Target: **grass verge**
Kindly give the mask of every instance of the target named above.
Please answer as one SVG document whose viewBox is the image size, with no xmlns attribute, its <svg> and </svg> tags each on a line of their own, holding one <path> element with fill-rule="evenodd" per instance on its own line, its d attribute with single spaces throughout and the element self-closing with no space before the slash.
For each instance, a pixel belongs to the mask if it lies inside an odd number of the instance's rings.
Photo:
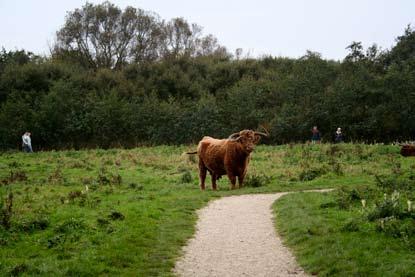
<svg viewBox="0 0 415 277">
<path fill-rule="evenodd" d="M 379 145 L 322 145 L 259 146 L 253 154 L 248 172 L 247 187 L 230 192 L 228 179 L 224 176 L 218 183 L 219 192 L 206 191 L 202 193 L 198 187 L 197 161 L 183 154 L 196 146 L 169 146 L 145 147 L 127 150 L 120 149 L 100 150 L 42 152 L 30 154 L 7 152 L 0 154 L 0 275 L 50 275 L 54 276 L 119 275 L 150 276 L 169 276 L 182 247 L 192 235 L 197 218 L 195 211 L 205 205 L 209 200 L 226 195 L 300 190 L 344 186 L 352 187 L 360 184 L 373 183 L 375 173 L 389 173 L 391 164 L 399 165 L 402 170 L 414 165 L 398 156 L 398 147 Z"/>
<path fill-rule="evenodd" d="M 294 252 L 300 265 L 308 272 L 314 275 L 325 276 L 415 276 L 415 252 L 399 238 L 394 238 L 376 230 L 376 224 L 365 221 L 355 221 L 357 210 L 351 209 L 339 209 L 336 204 L 337 199 L 336 192 L 328 193 L 302 193 L 286 195 L 275 203 L 273 207 L 276 218 L 276 227 L 279 234 L 283 237 L 285 242 Z"/>
</svg>

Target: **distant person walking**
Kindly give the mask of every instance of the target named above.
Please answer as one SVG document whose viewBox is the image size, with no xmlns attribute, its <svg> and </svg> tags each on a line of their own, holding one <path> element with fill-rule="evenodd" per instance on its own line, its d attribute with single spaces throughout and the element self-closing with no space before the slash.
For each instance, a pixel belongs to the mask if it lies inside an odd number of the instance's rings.
<svg viewBox="0 0 415 277">
<path fill-rule="evenodd" d="M 343 142 L 344 137 L 342 131 L 340 127 L 338 128 L 337 129 L 335 133 L 335 137 L 334 141 L 335 143 L 339 143 Z"/>
<path fill-rule="evenodd" d="M 311 141 L 312 139 L 312 144 L 316 144 L 315 143 L 319 144 L 321 140 L 321 136 L 319 131 L 317 127 L 318 126 L 314 126 L 312 129 L 312 136 Z"/>
<path fill-rule="evenodd" d="M 31 133 L 29 132 L 25 132 L 22 137 L 22 147 L 24 152 L 32 153 L 33 152 L 31 142 Z"/>
</svg>

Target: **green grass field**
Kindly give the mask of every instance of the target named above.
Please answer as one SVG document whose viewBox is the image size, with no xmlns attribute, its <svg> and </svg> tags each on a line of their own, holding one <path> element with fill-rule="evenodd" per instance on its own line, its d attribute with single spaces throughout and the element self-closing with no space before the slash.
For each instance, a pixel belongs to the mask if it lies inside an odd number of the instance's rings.
<svg viewBox="0 0 415 277">
<path fill-rule="evenodd" d="M 244 188 L 231 191 L 226 175 L 218 182 L 219 192 L 210 191 L 210 182 L 205 192 L 199 191 L 196 159 L 183 154 L 196 146 L 171 146 L 145 147 L 128 150 L 119 149 L 74 151 L 42 152 L 30 154 L 8 152 L 0 153 L 0 275 L 71 275 L 75 276 L 96 275 L 169 276 L 182 247 L 192 235 L 197 217 L 195 212 L 213 198 L 234 194 L 256 193 L 339 187 L 352 188 L 364 185 L 375 186 L 375 175 L 388 174 L 397 168 L 408 171 L 415 167 L 415 160 L 399 157 L 399 148 L 395 146 L 342 144 L 338 145 L 307 145 L 259 146 L 253 154 L 248 173 L 250 175 Z M 310 241 L 303 237 L 291 238 L 300 216 L 307 216 L 304 210 L 318 216 L 311 223 L 318 225 L 334 218 L 342 222 L 347 216 L 343 214 L 354 210 L 334 211 L 312 207 L 331 199 L 334 195 L 308 196 L 298 194 L 284 197 L 277 205 L 282 210 L 276 215 L 290 226 L 279 225 L 277 229 L 286 237 L 287 243 L 295 249 L 301 263 L 310 272 L 326 274 L 341 272 L 342 268 L 333 265 L 323 258 L 326 252 L 310 253 L 309 245 L 319 248 L 320 241 Z M 398 247 L 389 248 L 389 266 L 383 268 L 394 273 L 408 273 L 412 264 L 408 261 L 406 269 L 392 271 L 404 261 L 415 258 L 414 250 Z M 369 266 L 377 266 L 382 260 L 374 260 L 378 250 L 358 258 Z M 318 230 L 329 241 L 333 242 L 330 225 Z M 380 242 L 402 243 L 402 239 L 384 237 Z M 354 252 L 347 252 L 344 257 L 350 258 Z M 349 266 L 361 266 L 359 260 Z M 373 236 L 385 236 L 374 232 Z M 404 258 L 400 259 L 400 248 Z M 341 247 L 334 251 L 341 252 Z"/>
</svg>

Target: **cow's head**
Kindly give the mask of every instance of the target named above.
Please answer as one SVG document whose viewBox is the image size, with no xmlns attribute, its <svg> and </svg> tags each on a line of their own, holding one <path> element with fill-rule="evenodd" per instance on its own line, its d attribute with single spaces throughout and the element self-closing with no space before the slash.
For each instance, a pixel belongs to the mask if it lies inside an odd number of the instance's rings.
<svg viewBox="0 0 415 277">
<path fill-rule="evenodd" d="M 255 146 L 259 141 L 262 135 L 263 136 L 268 137 L 268 134 L 267 134 L 260 132 L 249 130 L 243 130 L 241 131 L 233 134 L 229 136 L 229 139 L 236 142 L 240 143 L 244 151 L 249 154 L 250 153 L 254 150 Z"/>
</svg>

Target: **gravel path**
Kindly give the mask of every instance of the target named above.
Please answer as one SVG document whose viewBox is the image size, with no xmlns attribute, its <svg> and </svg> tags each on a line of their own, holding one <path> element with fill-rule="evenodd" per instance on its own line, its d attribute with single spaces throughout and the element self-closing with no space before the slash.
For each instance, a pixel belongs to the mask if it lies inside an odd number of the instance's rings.
<svg viewBox="0 0 415 277">
<path fill-rule="evenodd" d="M 198 211 L 199 218 L 196 228 L 196 234 L 183 249 L 184 255 L 176 264 L 174 271 L 178 276 L 190 276 L 194 277 L 213 276 L 253 276 L 257 277 L 264 276 L 307 276 L 298 265 L 289 250 L 283 245 L 281 240 L 275 231 L 271 206 L 280 197 L 288 193 L 277 193 L 275 194 L 256 194 L 225 197 L 211 202 L 204 208 Z"/>
</svg>

